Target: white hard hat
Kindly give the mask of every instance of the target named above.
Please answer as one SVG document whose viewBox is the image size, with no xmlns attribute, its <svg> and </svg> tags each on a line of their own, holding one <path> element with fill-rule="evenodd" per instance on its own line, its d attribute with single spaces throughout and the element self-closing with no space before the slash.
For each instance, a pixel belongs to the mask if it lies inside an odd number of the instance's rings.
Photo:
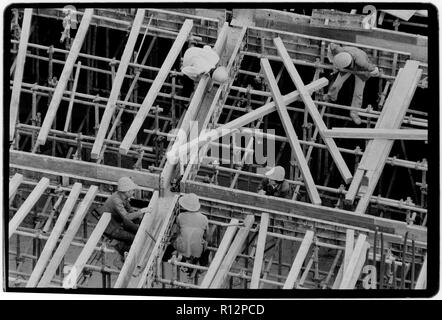
<svg viewBox="0 0 442 320">
<path fill-rule="evenodd" d="M 179 199 L 179 203 L 185 210 L 192 211 L 198 211 L 200 208 L 200 204 L 199 199 L 197 195 L 193 193 L 188 193 L 190 194 L 186 194 Z"/>
<path fill-rule="evenodd" d="M 226 67 L 222 66 L 220 66 L 216 68 L 212 75 L 212 79 L 217 82 L 222 83 L 226 82 L 227 81 L 229 77 Z"/>
<path fill-rule="evenodd" d="M 269 179 L 277 181 L 283 181 L 285 177 L 285 169 L 281 166 L 276 166 L 264 174 L 269 178 Z"/>
<path fill-rule="evenodd" d="M 351 64 L 352 60 L 352 55 L 347 52 L 341 52 L 336 55 L 335 55 L 333 59 L 333 63 L 338 69 L 342 69 L 347 67 Z"/>
<path fill-rule="evenodd" d="M 134 190 L 140 188 L 128 177 L 123 177 L 118 180 L 118 191 L 124 192 Z"/>
</svg>

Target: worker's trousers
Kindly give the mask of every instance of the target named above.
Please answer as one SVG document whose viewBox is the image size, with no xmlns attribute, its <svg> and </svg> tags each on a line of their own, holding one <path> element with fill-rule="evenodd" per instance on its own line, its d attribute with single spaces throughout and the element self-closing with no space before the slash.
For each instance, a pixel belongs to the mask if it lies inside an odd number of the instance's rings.
<svg viewBox="0 0 442 320">
<path fill-rule="evenodd" d="M 362 107 L 363 95 L 365 85 L 365 81 L 355 75 L 355 81 L 354 90 L 351 107 L 358 108 L 360 109 Z M 351 76 L 351 73 L 345 73 L 339 72 L 337 77 L 333 84 L 329 87 L 328 94 L 332 101 L 337 101 L 338 94 L 346 80 Z"/>
<path fill-rule="evenodd" d="M 119 229 L 115 229 L 110 233 L 106 233 L 106 237 L 107 236 L 112 239 L 120 241 L 115 245 L 115 248 L 119 253 L 122 256 L 124 256 L 124 252 L 128 252 L 129 251 L 135 236 L 134 234 L 125 230 L 121 228 Z"/>
</svg>

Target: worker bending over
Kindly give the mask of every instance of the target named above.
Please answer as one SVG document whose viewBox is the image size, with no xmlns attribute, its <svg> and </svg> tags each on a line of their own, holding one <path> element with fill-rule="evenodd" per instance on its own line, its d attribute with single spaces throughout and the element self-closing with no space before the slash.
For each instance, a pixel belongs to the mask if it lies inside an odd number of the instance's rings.
<svg viewBox="0 0 442 320">
<path fill-rule="evenodd" d="M 181 261 L 204 266 L 208 266 L 209 251 L 207 250 L 207 246 L 209 239 L 209 229 L 207 217 L 200 212 L 200 204 L 198 196 L 192 193 L 182 196 L 179 200 L 181 211 L 177 217 L 175 222 L 174 229 L 172 232 L 171 243 L 166 250 L 162 261 L 168 261 L 175 250 L 182 256 Z"/>
<path fill-rule="evenodd" d="M 348 46 L 341 46 L 331 43 L 328 48 L 328 57 L 329 59 L 339 71 L 336 79 L 332 85 L 331 85 L 325 98 L 326 101 L 336 101 L 340 90 L 346 80 L 350 77 L 351 73 L 344 72 L 342 69 L 349 69 L 358 72 L 355 76 L 355 81 L 353 97 L 351 107 L 361 109 L 362 105 L 363 95 L 365 83 L 370 77 L 379 75 L 379 71 L 377 67 L 369 61 L 367 54 L 359 48 Z M 350 115 L 354 122 L 358 125 L 361 123 L 361 119 L 360 119 L 356 110 L 351 110 Z"/>
<path fill-rule="evenodd" d="M 265 173 L 266 178 L 262 181 L 258 188 L 258 194 L 273 196 L 283 198 L 290 198 L 290 191 L 291 191 L 289 183 L 285 179 L 285 169 L 281 166 L 277 166 Z"/>
<path fill-rule="evenodd" d="M 140 220 L 143 215 L 143 210 L 135 211 L 130 204 L 130 199 L 134 197 L 135 190 L 139 188 L 130 178 L 126 177 L 119 178 L 117 191 L 110 196 L 98 210 L 99 214 L 101 215 L 105 212 L 111 213 L 111 219 L 104 233 L 110 239 L 118 240 L 119 242 L 115 247 L 119 254 L 121 262 L 124 262 L 126 252 L 128 252 L 137 232 L 139 225 L 133 222 L 133 220 Z"/>
<path fill-rule="evenodd" d="M 183 60 L 182 72 L 188 77 L 194 81 L 199 81 L 202 76 L 206 74 L 212 74 L 212 79 L 217 82 L 224 83 L 228 78 L 228 74 L 226 68 L 222 66 L 215 68 L 218 63 L 220 59 L 217 53 L 216 53 L 210 46 L 206 45 L 202 48 L 194 46 L 187 49 L 184 55 Z"/>
</svg>

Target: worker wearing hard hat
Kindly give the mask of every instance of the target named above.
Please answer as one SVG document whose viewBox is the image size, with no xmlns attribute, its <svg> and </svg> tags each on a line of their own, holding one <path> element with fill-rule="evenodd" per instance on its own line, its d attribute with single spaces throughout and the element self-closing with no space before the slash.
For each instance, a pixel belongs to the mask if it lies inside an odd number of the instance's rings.
<svg viewBox="0 0 442 320">
<path fill-rule="evenodd" d="M 281 166 L 277 166 L 265 173 L 266 178 L 262 181 L 258 188 L 258 194 L 268 195 L 283 198 L 290 198 L 290 187 L 289 183 L 285 179 L 285 169 Z"/>
<path fill-rule="evenodd" d="M 182 255 L 182 261 L 204 266 L 208 266 L 208 260 L 209 252 L 207 249 L 207 244 L 209 240 L 209 229 L 207 217 L 200 212 L 200 207 L 201 207 L 198 196 L 194 192 L 183 196 L 179 199 L 179 203 L 181 211 L 177 217 L 175 222 L 174 229 L 172 232 L 171 245 L 167 248 L 162 261 L 167 261 L 172 255 L 173 251 L 177 251 L 178 255 Z"/>
<path fill-rule="evenodd" d="M 355 81 L 353 97 L 351 107 L 360 109 L 362 106 L 363 95 L 365 83 L 370 77 L 379 75 L 379 69 L 369 61 L 367 54 L 359 48 L 348 46 L 341 46 L 331 43 L 328 48 L 328 58 L 339 71 L 337 78 L 329 88 L 327 95 L 325 96 L 325 100 L 337 101 L 338 94 L 344 83 L 350 76 L 352 74 L 341 71 L 346 68 L 360 73 L 355 74 Z M 361 124 L 361 120 L 358 115 L 357 111 L 353 110 L 349 114 L 357 125 Z"/>
<path fill-rule="evenodd" d="M 117 191 L 110 196 L 98 210 L 100 215 L 106 212 L 111 212 L 111 219 L 104 233 L 107 237 L 120 241 L 114 248 L 121 254 L 121 260 L 124 260 L 125 252 L 128 252 L 138 229 L 138 225 L 132 221 L 142 217 L 144 211 L 135 211 L 130 204 L 130 199 L 134 197 L 135 190 L 139 188 L 129 177 L 123 177 L 118 180 Z"/>
<path fill-rule="evenodd" d="M 183 63 L 181 71 L 188 77 L 197 82 L 204 74 L 210 74 L 213 70 L 212 76 L 212 80 L 219 83 L 223 83 L 228 80 L 228 75 L 226 67 L 220 66 L 215 69 L 215 68 L 219 61 L 219 56 L 210 46 L 206 45 L 202 48 L 198 47 L 191 47 L 187 49 L 184 55 L 183 59 Z"/>
</svg>

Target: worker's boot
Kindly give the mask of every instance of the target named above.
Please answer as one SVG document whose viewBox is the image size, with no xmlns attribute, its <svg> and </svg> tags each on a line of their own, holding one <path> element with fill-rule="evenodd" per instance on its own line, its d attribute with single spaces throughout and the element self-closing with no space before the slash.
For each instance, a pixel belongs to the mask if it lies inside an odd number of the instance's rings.
<svg viewBox="0 0 442 320">
<path fill-rule="evenodd" d="M 358 116 L 357 112 L 353 111 L 351 111 L 350 114 L 350 116 L 356 125 L 360 125 L 362 121 L 361 122 L 361 118 Z"/>
</svg>

